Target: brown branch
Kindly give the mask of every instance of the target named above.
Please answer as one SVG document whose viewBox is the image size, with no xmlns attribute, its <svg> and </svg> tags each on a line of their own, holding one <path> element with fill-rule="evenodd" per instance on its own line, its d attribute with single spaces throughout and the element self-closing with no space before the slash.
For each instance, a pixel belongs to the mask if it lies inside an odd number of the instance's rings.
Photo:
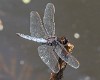
<svg viewBox="0 0 100 80">
<path fill-rule="evenodd" d="M 25 64 L 22 69 L 17 80 L 23 80 L 24 76 L 26 73 L 28 66 L 29 65 Z"/>
<path fill-rule="evenodd" d="M 27 70 L 25 76 L 25 80 L 30 80 L 30 78 L 32 74 L 33 69 L 31 65 L 30 64 L 27 68 Z"/>
<path fill-rule="evenodd" d="M 16 62 L 17 64 L 16 59 L 16 57 L 15 54 L 11 60 L 11 63 L 10 74 L 11 75 L 14 77 L 12 78 L 16 80 Z"/>
<path fill-rule="evenodd" d="M 60 67 L 60 71 L 57 73 L 55 73 L 51 72 L 50 80 L 61 80 L 63 77 L 63 71 L 65 70 L 67 63 L 65 63 L 60 57 L 58 60 Z"/>
</svg>

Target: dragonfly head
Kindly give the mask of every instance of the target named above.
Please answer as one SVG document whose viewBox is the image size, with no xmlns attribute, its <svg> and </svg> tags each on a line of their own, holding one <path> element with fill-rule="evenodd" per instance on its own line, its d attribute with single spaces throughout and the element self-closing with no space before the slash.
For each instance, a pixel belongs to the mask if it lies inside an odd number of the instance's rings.
<svg viewBox="0 0 100 80">
<path fill-rule="evenodd" d="M 63 36 L 63 38 L 62 36 L 59 40 L 61 44 L 66 45 L 68 43 L 68 39 L 67 38 Z"/>
</svg>

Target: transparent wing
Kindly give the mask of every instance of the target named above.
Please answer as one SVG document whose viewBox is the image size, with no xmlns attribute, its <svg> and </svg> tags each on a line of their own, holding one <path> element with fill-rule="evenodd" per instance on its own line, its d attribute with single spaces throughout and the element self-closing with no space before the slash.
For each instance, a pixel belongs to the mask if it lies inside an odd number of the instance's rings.
<svg viewBox="0 0 100 80">
<path fill-rule="evenodd" d="M 32 11 L 30 14 L 30 32 L 32 37 L 40 38 L 44 38 L 45 34 L 45 33 L 42 23 L 41 19 L 38 13 L 39 12 Z"/>
<path fill-rule="evenodd" d="M 39 55 L 43 61 L 54 73 L 58 73 L 59 70 L 58 61 L 55 55 L 53 54 L 55 54 L 53 50 L 53 47 L 51 46 L 46 45 L 42 45 L 38 47 L 38 51 Z"/>
<path fill-rule="evenodd" d="M 77 59 L 69 53 L 63 53 L 66 51 L 61 51 L 66 49 L 62 49 L 61 46 L 57 45 L 55 48 L 55 51 L 59 57 L 67 63 L 72 67 L 76 69 L 78 68 L 80 64 L 79 63 Z"/>
<path fill-rule="evenodd" d="M 48 36 L 54 36 L 55 34 L 55 25 L 54 18 L 55 8 L 53 4 L 52 3 L 48 3 L 45 10 L 43 19 L 44 27 Z"/>
</svg>

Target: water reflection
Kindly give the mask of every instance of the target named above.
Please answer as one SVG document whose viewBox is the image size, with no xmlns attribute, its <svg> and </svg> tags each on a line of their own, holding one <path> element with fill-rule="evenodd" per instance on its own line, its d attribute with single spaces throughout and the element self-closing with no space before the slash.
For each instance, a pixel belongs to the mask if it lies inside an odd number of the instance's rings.
<svg viewBox="0 0 100 80">
<path fill-rule="evenodd" d="M 76 39 L 80 38 L 80 34 L 78 33 L 74 33 L 74 36 Z"/>
<path fill-rule="evenodd" d="M 22 0 L 23 3 L 26 4 L 30 3 L 32 1 L 30 0 Z"/>
<path fill-rule="evenodd" d="M 4 30 L 3 29 L 3 24 L 1 19 L 0 21 L 0 31 Z"/>
</svg>

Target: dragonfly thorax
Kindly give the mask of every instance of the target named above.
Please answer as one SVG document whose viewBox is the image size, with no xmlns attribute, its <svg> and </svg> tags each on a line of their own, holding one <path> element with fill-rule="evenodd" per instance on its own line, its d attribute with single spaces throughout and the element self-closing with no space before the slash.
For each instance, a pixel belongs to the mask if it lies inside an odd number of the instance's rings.
<svg viewBox="0 0 100 80">
<path fill-rule="evenodd" d="M 68 52 L 72 52 L 72 51 L 74 47 L 74 45 L 70 43 L 66 37 L 60 37 L 62 38 L 58 38 L 58 41 L 62 44 L 63 44 L 66 49 Z"/>
<path fill-rule="evenodd" d="M 57 44 L 57 37 L 51 37 L 47 39 L 47 44 L 50 46 L 56 46 Z"/>
</svg>

